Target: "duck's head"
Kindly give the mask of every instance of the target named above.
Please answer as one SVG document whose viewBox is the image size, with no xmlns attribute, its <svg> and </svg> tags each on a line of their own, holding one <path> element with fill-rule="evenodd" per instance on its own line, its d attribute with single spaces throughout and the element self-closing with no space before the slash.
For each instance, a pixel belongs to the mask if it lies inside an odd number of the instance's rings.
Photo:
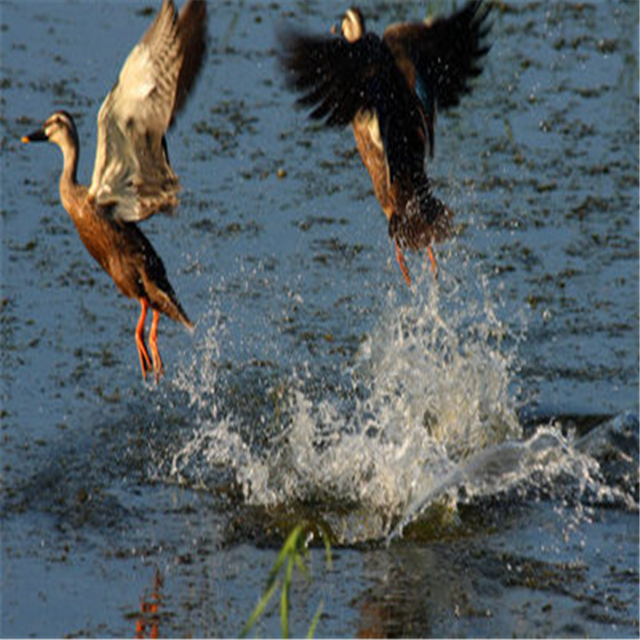
<svg viewBox="0 0 640 640">
<path fill-rule="evenodd" d="M 62 148 L 70 146 L 77 146 L 78 142 L 77 133 L 73 119 L 68 112 L 61 110 L 55 112 L 48 118 L 40 129 L 28 135 L 22 137 L 22 143 L 49 141 L 56 144 Z"/>
<path fill-rule="evenodd" d="M 365 33 L 365 25 L 363 16 L 360 10 L 355 7 L 351 7 L 346 12 L 342 20 L 340 29 L 343 36 L 347 41 L 352 43 L 360 39 Z M 338 30 L 337 25 L 332 28 L 332 33 L 336 34 Z"/>
</svg>

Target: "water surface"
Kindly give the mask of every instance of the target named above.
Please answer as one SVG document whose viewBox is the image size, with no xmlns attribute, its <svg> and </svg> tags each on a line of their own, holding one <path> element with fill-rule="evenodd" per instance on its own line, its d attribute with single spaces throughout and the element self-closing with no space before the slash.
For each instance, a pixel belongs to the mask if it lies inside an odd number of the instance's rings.
<svg viewBox="0 0 640 640">
<path fill-rule="evenodd" d="M 0 8 L 2 305 L 2 634 L 7 636 L 134 635 L 142 602 L 160 601 L 158 624 L 162 635 L 236 636 L 258 600 L 283 537 L 300 518 L 322 524 L 332 535 L 335 558 L 330 571 L 319 548 L 311 553 L 312 583 L 297 578 L 292 595 L 293 631 L 304 635 L 321 599 L 325 604 L 318 628 L 320 636 L 638 636 L 638 8 L 636 3 L 509 3 L 494 10 L 493 46 L 472 94 L 436 123 L 436 158 L 427 165 L 437 194 L 456 211 L 459 235 L 437 250 L 441 268 L 437 286 L 421 256 L 408 258 L 417 285 L 410 291 L 401 279 L 380 211 L 349 131 L 325 131 L 295 108 L 275 62 L 275 27 L 286 20 L 313 31 L 328 29 L 345 6 L 311 2 L 210 4 L 211 53 L 192 99 L 168 138 L 171 160 L 184 186 L 178 215 L 149 219 L 143 228 L 163 258 L 179 298 L 197 325 L 194 336 L 163 319 L 159 340 L 168 373 L 158 386 L 141 382 L 133 338 L 138 307 L 120 296 L 83 248 L 56 195 L 61 156 L 53 146 L 20 145 L 20 138 L 61 107 L 76 117 L 82 150 L 79 178 L 91 179 L 97 111 L 128 53 L 151 20 L 150 3 L 4 2 Z M 363 3 L 370 29 L 453 9 L 451 3 Z M 279 635 L 278 611 L 273 609 L 258 626 L 259 634 Z"/>
</svg>

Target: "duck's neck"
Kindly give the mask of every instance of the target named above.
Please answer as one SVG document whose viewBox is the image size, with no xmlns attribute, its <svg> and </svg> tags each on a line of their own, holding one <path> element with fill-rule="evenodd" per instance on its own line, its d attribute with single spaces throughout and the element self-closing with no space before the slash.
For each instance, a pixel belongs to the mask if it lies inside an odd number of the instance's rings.
<svg viewBox="0 0 640 640">
<path fill-rule="evenodd" d="M 72 211 L 77 195 L 79 185 L 77 183 L 77 170 L 79 151 L 77 144 L 66 144 L 61 147 L 64 160 L 64 165 L 59 184 L 61 201 L 66 210 L 72 215 Z"/>
</svg>

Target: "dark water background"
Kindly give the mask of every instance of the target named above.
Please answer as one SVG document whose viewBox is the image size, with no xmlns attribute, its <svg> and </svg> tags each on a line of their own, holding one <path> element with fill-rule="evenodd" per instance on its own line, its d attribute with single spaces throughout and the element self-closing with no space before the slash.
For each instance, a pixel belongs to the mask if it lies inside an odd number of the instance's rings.
<svg viewBox="0 0 640 640">
<path fill-rule="evenodd" d="M 1 168 L 2 636 L 134 635 L 141 599 L 150 600 L 156 574 L 162 578 L 159 627 L 162 635 L 236 636 L 257 602 L 286 530 L 302 518 L 327 524 L 334 536 L 334 567 L 326 571 L 322 550 L 312 550 L 312 583 L 297 578 L 292 595 L 293 631 L 304 635 L 321 599 L 325 604 L 317 632 L 321 636 L 638 636 L 638 3 L 507 3 L 494 10 L 493 47 L 472 94 L 436 123 L 436 158 L 428 166 L 437 194 L 455 209 L 461 233 L 438 251 L 442 274 L 437 288 L 420 256 L 408 259 L 417 284 L 410 292 L 401 279 L 381 214 L 349 131 L 325 131 L 294 109 L 275 62 L 275 26 L 286 20 L 316 32 L 327 30 L 346 7 L 335 2 L 210 2 L 211 52 L 195 94 L 168 140 L 173 165 L 184 186 L 176 217 L 154 217 L 143 226 L 162 257 L 181 301 L 197 325 L 194 337 L 164 319 L 159 340 L 168 373 L 158 386 L 142 384 L 132 336 L 139 308 L 119 295 L 82 246 L 57 197 L 61 155 L 53 146 L 20 145 L 20 138 L 61 107 L 75 116 L 81 143 L 80 181 L 89 182 L 95 146 L 97 110 L 157 7 L 149 3 L 3 2 L 0 6 Z M 453 9 L 451 2 L 363 2 L 370 29 Z M 259 634 L 279 635 L 276 610 L 262 621 Z"/>
</svg>

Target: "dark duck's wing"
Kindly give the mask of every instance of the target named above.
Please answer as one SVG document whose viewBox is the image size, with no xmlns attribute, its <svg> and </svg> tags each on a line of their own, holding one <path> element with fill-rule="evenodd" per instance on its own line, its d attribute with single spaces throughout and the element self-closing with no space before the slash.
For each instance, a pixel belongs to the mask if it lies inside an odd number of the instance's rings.
<svg viewBox="0 0 640 640">
<path fill-rule="evenodd" d="M 169 210 L 177 204 L 177 194 L 180 188 L 179 182 L 169 163 L 164 136 L 176 114 L 183 106 L 202 64 L 206 39 L 206 5 L 200 0 L 189 0 L 178 16 L 172 0 L 164 0 L 160 11 L 145 34 L 129 55 L 121 71 L 117 82 L 103 103 L 98 116 L 98 138 L 94 170 L 89 193 L 104 210 L 108 210 L 115 219 L 127 222 L 142 220 L 161 210 Z"/>
<path fill-rule="evenodd" d="M 422 120 L 417 102 L 397 68 L 395 61 L 388 48 L 375 34 L 369 33 L 352 43 L 340 37 L 304 35 L 290 30 L 281 33 L 280 38 L 282 45 L 280 60 L 287 73 L 288 85 L 302 95 L 297 102 L 302 106 L 313 108 L 309 115 L 313 119 L 323 120 L 329 126 L 342 127 L 352 122 L 360 110 L 374 112 L 377 117 L 392 180 L 397 175 L 422 166 L 423 154 L 420 139 L 423 134 Z M 407 139 L 407 129 L 413 129 L 416 135 Z"/>
<path fill-rule="evenodd" d="M 470 81 L 482 72 L 481 61 L 491 47 L 484 41 L 492 26 L 487 21 L 491 6 L 478 1 L 467 2 L 462 9 L 448 17 L 428 20 L 423 23 L 400 23 L 391 25 L 384 31 L 383 40 L 393 54 L 397 64 L 423 105 L 429 134 L 429 151 L 433 156 L 434 133 L 433 129 L 436 107 L 443 110 L 459 104 L 461 96 L 471 91 Z"/>
</svg>

